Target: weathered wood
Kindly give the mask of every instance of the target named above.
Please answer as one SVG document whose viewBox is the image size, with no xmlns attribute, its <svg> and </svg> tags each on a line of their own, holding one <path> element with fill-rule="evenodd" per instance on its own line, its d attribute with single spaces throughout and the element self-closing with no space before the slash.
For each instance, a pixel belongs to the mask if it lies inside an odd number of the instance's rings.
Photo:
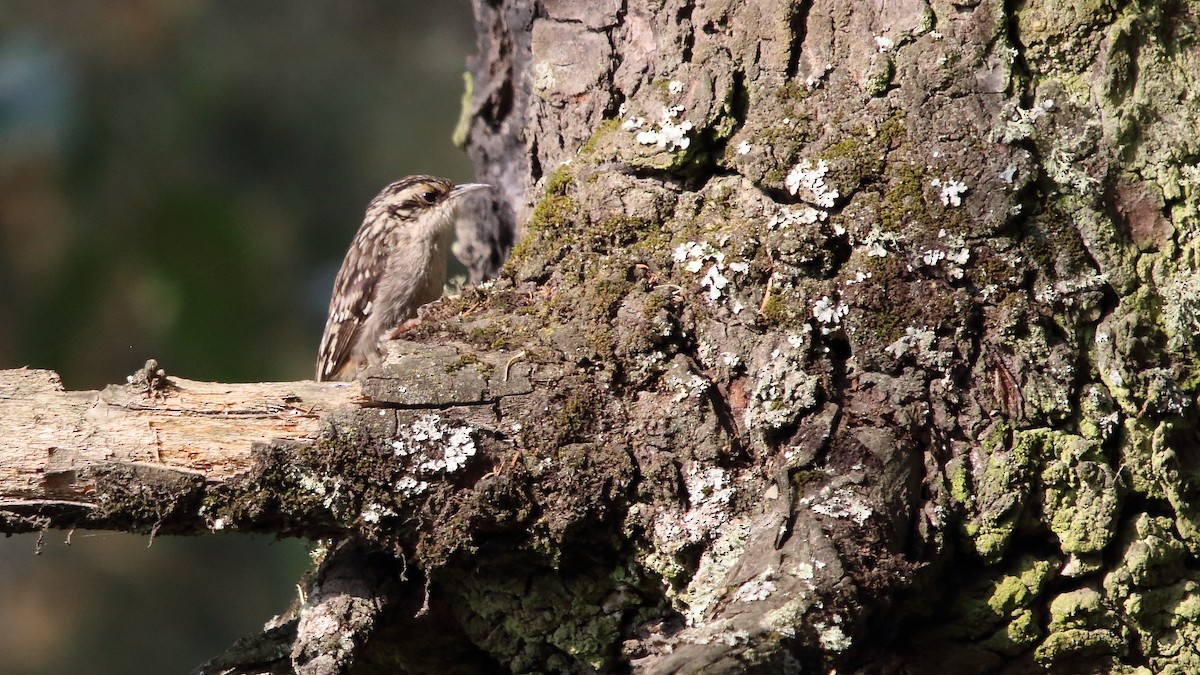
<svg viewBox="0 0 1200 675">
<path fill-rule="evenodd" d="M 252 443 L 276 440 L 310 441 L 317 438 L 320 416 L 332 410 L 364 403 L 357 383 L 296 382 L 228 384 L 203 382 L 174 377 L 152 391 L 134 384 L 112 385 L 100 391 L 65 391 L 57 374 L 46 370 L 0 370 L 0 508 L 40 500 L 71 502 L 86 501 L 95 491 L 95 478 L 88 468 L 115 463 L 164 469 L 199 475 L 209 481 L 222 481 L 248 469 Z"/>
<path fill-rule="evenodd" d="M 152 362 L 124 383 L 97 391 L 65 392 L 55 372 L 23 369 L 0 372 L 0 532 L 80 527 L 187 534 L 222 529 L 318 537 L 359 533 L 386 547 L 413 548 L 416 536 L 411 526 L 382 532 L 379 523 L 409 511 L 440 510 L 453 495 L 448 485 L 464 480 L 488 485 L 494 465 L 515 448 L 499 425 L 500 409 L 521 410 L 515 400 L 534 392 L 531 364 L 519 353 L 479 351 L 447 341 L 435 348 L 394 340 L 390 362 L 364 373 L 363 384 L 302 382 L 223 384 L 168 377 Z M 452 541 L 428 545 L 435 557 L 456 546 Z"/>
</svg>

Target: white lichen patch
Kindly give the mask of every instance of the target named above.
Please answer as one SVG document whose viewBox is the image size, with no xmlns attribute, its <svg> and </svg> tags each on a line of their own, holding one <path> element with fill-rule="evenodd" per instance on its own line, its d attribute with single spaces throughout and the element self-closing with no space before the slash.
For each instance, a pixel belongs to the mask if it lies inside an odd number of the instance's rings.
<svg viewBox="0 0 1200 675">
<path fill-rule="evenodd" d="M 414 458 L 417 471 L 425 474 L 454 473 L 463 467 L 470 458 L 476 454 L 476 447 L 472 435 L 476 430 L 469 426 L 456 426 L 442 423 L 440 415 L 430 414 L 419 418 L 410 425 L 401 425 L 398 430 L 400 435 L 391 444 L 397 456 Z"/>
<path fill-rule="evenodd" d="M 1125 382 L 1124 377 L 1119 369 L 1116 368 L 1112 368 L 1107 371 L 1107 377 L 1105 377 L 1105 383 L 1117 388 L 1121 388 L 1125 386 Z"/>
<path fill-rule="evenodd" d="M 723 264 L 725 254 L 717 250 L 710 244 L 706 242 L 686 242 L 676 247 L 673 253 L 673 260 L 677 263 L 685 263 L 684 267 L 687 271 L 695 273 L 701 269 L 707 260 L 712 260 Z"/>
<path fill-rule="evenodd" d="M 671 402 L 678 403 L 690 398 L 701 399 L 709 389 L 711 384 L 708 380 L 698 374 L 692 374 L 684 379 L 672 373 L 667 376 L 666 381 L 667 386 L 675 392 Z"/>
<path fill-rule="evenodd" d="M 709 609 L 723 598 L 727 592 L 726 578 L 730 570 L 740 561 L 744 551 L 745 541 L 750 529 L 750 521 L 744 518 L 734 518 L 711 533 L 712 541 L 703 554 L 685 589 L 678 593 L 671 587 L 667 586 L 667 594 L 676 598 L 686 608 L 683 613 L 688 626 L 703 625 Z M 661 552 L 674 561 L 675 554 L 683 547 L 672 541 L 670 546 Z"/>
<path fill-rule="evenodd" d="M 911 350 L 930 351 L 937 334 L 925 327 L 919 328 L 908 326 L 903 336 L 883 349 L 898 359 Z"/>
<path fill-rule="evenodd" d="M 688 509 L 683 512 L 663 512 L 656 518 L 653 528 L 653 534 L 657 544 L 665 551 L 676 551 L 687 545 L 711 538 L 718 529 L 730 519 L 730 501 L 734 494 L 731 475 L 727 470 L 715 467 L 704 469 L 692 464 L 683 476 L 684 485 L 688 493 Z"/>
<path fill-rule="evenodd" d="M 954 352 L 950 350 L 942 350 L 936 349 L 937 336 L 935 332 L 927 327 L 918 328 L 913 325 L 905 328 L 905 334 L 892 343 L 884 347 L 884 351 L 890 354 L 897 359 L 908 356 L 918 365 L 930 371 L 941 372 L 948 377 L 956 360 Z"/>
<path fill-rule="evenodd" d="M 727 263 L 725 254 L 707 242 L 686 242 L 676 247 L 672 256 L 675 264 L 681 264 L 684 270 L 696 274 L 704 270 L 699 283 L 705 290 L 705 295 L 710 304 L 715 304 L 725 296 L 726 288 L 730 286 L 731 280 L 725 273 L 736 275 L 745 275 L 749 269 L 748 263 L 738 261 Z M 734 313 L 740 312 L 740 304 L 734 304 Z"/>
<path fill-rule="evenodd" d="M 808 159 L 804 159 L 793 167 L 785 179 L 785 185 L 790 194 L 794 195 L 811 204 L 826 209 L 832 208 L 840 195 L 838 191 L 827 184 L 825 178 L 828 172 L 828 165 L 825 160 L 819 160 L 815 168 Z"/>
<path fill-rule="evenodd" d="M 1080 411 L 1084 416 L 1084 421 L 1079 425 L 1085 436 L 1089 435 L 1100 438 L 1110 438 L 1121 426 L 1121 412 L 1113 409 L 1111 396 L 1092 384 L 1080 401 Z"/>
<path fill-rule="evenodd" d="M 1139 376 L 1145 382 L 1146 390 L 1146 400 L 1144 408 L 1162 415 L 1181 415 L 1193 405 L 1192 397 L 1180 389 L 1175 372 L 1167 368 L 1151 368 L 1142 371 Z"/>
<path fill-rule="evenodd" d="M 647 566 L 658 571 L 666 579 L 678 578 L 685 574 L 691 575 L 686 590 L 677 592 L 672 584 L 667 584 L 667 592 L 688 608 L 684 613 L 690 625 L 701 623 L 707 608 L 724 594 L 723 578 L 733 564 L 739 560 L 750 524 L 743 519 L 732 519 L 730 503 L 733 495 L 732 477 L 726 470 L 718 468 L 702 468 L 692 464 L 682 478 L 688 493 L 687 508 L 658 511 L 650 528 L 655 550 L 644 560 Z M 710 542 L 694 574 L 680 566 L 678 555 L 684 548 L 705 541 Z"/>
<path fill-rule="evenodd" d="M 639 117 L 625 121 L 622 125 L 622 129 L 629 131 L 637 131 L 635 138 L 636 142 L 643 145 L 656 146 L 660 149 L 669 151 L 686 150 L 690 145 L 689 133 L 693 129 L 693 125 L 690 121 L 677 119 L 684 110 L 683 106 L 675 106 L 663 107 L 658 125 L 645 128 L 648 122 L 643 118 Z"/>
<path fill-rule="evenodd" d="M 1077 297 L 1080 293 L 1103 289 L 1108 283 L 1108 275 L 1101 273 L 1094 273 L 1070 278 L 1059 279 L 1038 289 L 1035 294 L 1035 299 L 1040 302 L 1048 304 L 1055 304 L 1065 307 L 1073 307 L 1077 305 Z"/>
<path fill-rule="evenodd" d="M 315 475 L 307 471 L 301 472 L 297 482 L 298 486 L 302 491 L 318 495 L 326 495 L 329 491 L 324 483 Z"/>
<path fill-rule="evenodd" d="M 395 484 L 395 488 L 402 494 L 410 497 L 422 494 L 428 490 L 429 486 L 428 481 L 418 480 L 410 476 L 402 476 Z"/>
<path fill-rule="evenodd" d="M 814 318 L 819 322 L 828 326 L 833 326 L 841 323 L 842 318 L 848 314 L 849 308 L 843 303 L 831 299 L 827 296 L 823 296 L 815 303 L 812 313 Z"/>
<path fill-rule="evenodd" d="M 815 572 L 814 566 L 810 563 L 806 562 L 801 562 L 796 567 L 796 577 L 803 580 L 814 580 Z"/>
<path fill-rule="evenodd" d="M 833 518 L 850 520 L 859 526 L 863 526 L 872 514 L 873 510 L 864 500 L 852 491 L 846 488 L 840 488 L 836 490 L 826 487 L 815 497 L 805 497 L 799 500 L 800 504 L 810 507 L 812 511 L 818 514 Z"/>
<path fill-rule="evenodd" d="M 666 363 L 666 354 L 660 350 L 640 353 L 635 356 L 635 362 L 639 370 L 649 372 L 657 372 L 662 370 Z"/>
<path fill-rule="evenodd" d="M 900 242 L 900 236 L 894 233 L 884 232 L 877 227 L 874 227 L 857 243 L 860 248 L 865 251 L 868 257 L 878 257 L 882 258 L 888 255 L 889 250 L 896 250 Z"/>
<path fill-rule="evenodd" d="M 707 294 L 709 301 L 714 301 L 720 298 L 725 288 L 729 282 L 728 278 L 723 275 L 719 266 L 713 263 L 707 270 L 701 280 L 701 286 L 708 290 Z"/>
<path fill-rule="evenodd" d="M 1042 157 L 1042 164 L 1046 171 L 1046 175 L 1057 184 L 1080 193 L 1092 193 L 1100 184 L 1100 179 L 1092 176 L 1082 168 L 1084 165 L 1077 154 L 1063 147 L 1055 147 Z M 1095 122 L 1093 126 L 1098 126 L 1100 122 Z"/>
<path fill-rule="evenodd" d="M 1168 338 L 1168 346 L 1173 350 L 1180 350 L 1189 345 L 1200 332 L 1200 276 L 1193 274 L 1181 274 L 1177 275 L 1169 282 L 1162 285 L 1160 292 L 1163 300 L 1161 313 Z"/>
<path fill-rule="evenodd" d="M 819 622 L 815 625 L 818 631 L 818 638 L 822 648 L 834 652 L 842 652 L 850 648 L 852 644 L 852 640 L 839 625 L 826 625 Z"/>
<path fill-rule="evenodd" d="M 957 207 L 962 205 L 962 195 L 968 190 L 968 186 L 964 182 L 951 178 L 944 181 L 939 178 L 935 178 L 930 182 L 933 187 L 940 190 L 939 195 L 940 200 L 943 206 L 952 207 Z"/>
<path fill-rule="evenodd" d="M 767 570 L 754 579 L 748 581 L 742 584 L 734 591 L 733 598 L 735 602 L 757 602 L 768 599 L 778 588 L 772 578 L 775 573 L 771 570 Z"/>
<path fill-rule="evenodd" d="M 811 225 L 824 221 L 828 216 L 828 212 L 805 205 L 795 206 L 785 206 L 780 207 L 779 211 L 768 220 L 767 227 L 772 230 L 802 226 Z"/>
<path fill-rule="evenodd" d="M 300 610 L 300 617 L 307 639 L 315 640 L 317 644 L 321 644 L 327 658 L 334 662 L 340 662 L 346 655 L 355 653 L 355 645 L 354 634 L 350 631 L 346 630 L 336 617 L 319 613 L 318 607 L 304 603 Z"/>
<path fill-rule="evenodd" d="M 751 152 L 752 148 L 751 144 L 743 139 L 736 147 L 736 153 L 739 155 L 745 155 Z"/>
<path fill-rule="evenodd" d="M 1047 99 L 1029 109 L 1021 108 L 1018 103 L 1012 103 L 1004 126 L 996 133 L 991 134 L 994 140 L 1005 143 L 1010 143 L 1032 137 L 1035 131 L 1038 120 L 1047 112 L 1054 108 L 1054 101 Z"/>
<path fill-rule="evenodd" d="M 927 266 L 935 266 L 946 257 L 945 251 L 938 249 L 927 249 L 922 255 L 922 261 Z"/>
<path fill-rule="evenodd" d="M 378 524 L 382 518 L 395 516 L 396 512 L 392 509 L 381 505 L 377 503 L 371 503 L 364 507 L 360 513 L 360 517 L 365 523 Z"/>
<path fill-rule="evenodd" d="M 873 274 L 870 272 L 856 271 L 854 276 L 844 281 L 845 285 L 850 286 L 864 283 L 868 281 L 872 278 Z"/>
<path fill-rule="evenodd" d="M 1179 186 L 1186 189 L 1195 195 L 1196 190 L 1200 190 L 1200 164 L 1186 164 L 1179 167 Z"/>
<path fill-rule="evenodd" d="M 640 378 L 648 378 L 662 373 L 667 370 L 669 362 L 665 353 L 660 350 L 636 353 L 633 357 L 634 366 L 631 370 L 631 376 L 635 375 Z"/>
<path fill-rule="evenodd" d="M 300 490 L 321 498 L 322 506 L 331 512 L 337 514 L 345 513 L 351 506 L 347 501 L 341 486 L 341 480 L 333 477 L 320 477 L 309 470 L 298 466 L 293 465 L 286 468 L 291 478 Z"/>
<path fill-rule="evenodd" d="M 965 266 L 971 258 L 971 252 L 960 235 L 948 235 L 943 229 L 938 236 L 942 241 L 936 245 L 919 251 L 919 263 L 927 267 L 935 267 L 943 269 L 947 278 L 954 280 L 962 279 L 965 275 Z"/>
<path fill-rule="evenodd" d="M 688 518 L 688 537 L 694 542 L 728 519 L 728 506 L 734 494 L 730 471 L 717 467 L 702 469 L 693 464 L 683 476 L 691 507 L 688 514 L 697 514 L 699 518 Z"/>
<path fill-rule="evenodd" d="M 802 354 L 796 349 L 778 349 L 771 352 L 769 361 L 758 369 L 758 373 L 750 403 L 744 415 L 745 424 L 751 428 L 762 426 L 773 428 L 781 428 L 791 423 L 803 412 L 816 406 L 819 380 L 803 371 L 801 367 Z"/>
</svg>

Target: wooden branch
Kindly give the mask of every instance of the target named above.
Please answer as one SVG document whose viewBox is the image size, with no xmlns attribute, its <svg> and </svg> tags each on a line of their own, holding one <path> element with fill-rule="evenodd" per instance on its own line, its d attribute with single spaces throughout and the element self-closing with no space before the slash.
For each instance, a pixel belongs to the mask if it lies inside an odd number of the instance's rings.
<svg viewBox="0 0 1200 675">
<path fill-rule="evenodd" d="M 356 519 L 358 509 L 337 511 L 332 499 L 314 499 L 305 490 L 321 492 L 333 468 L 329 463 L 363 450 L 384 461 L 378 471 L 399 471 L 417 461 L 361 443 L 339 443 L 333 420 L 370 419 L 363 429 L 374 428 L 393 441 L 403 426 L 425 413 L 457 407 L 474 430 L 495 426 L 495 414 L 486 407 L 505 396 L 531 392 L 528 364 L 514 367 L 507 353 L 477 355 L 452 344 L 432 348 L 399 341 L 393 345 L 391 364 L 368 374 L 363 384 L 300 382 L 227 384 L 168 378 L 152 362 L 123 385 L 112 385 L 100 391 L 67 392 L 54 371 L 24 369 L 0 371 L 0 531 L 13 532 L 80 526 L 194 532 L 203 527 L 320 535 Z M 362 494 L 361 485 L 337 484 L 343 498 Z M 357 478 L 338 466 L 336 478 Z M 330 452 L 318 447 L 323 441 L 339 449 Z"/>
<path fill-rule="evenodd" d="M 283 440 L 310 442 L 318 436 L 320 416 L 331 410 L 363 404 L 358 383 L 320 384 L 313 382 L 222 384 L 175 378 L 110 386 L 100 391 L 65 392 L 56 372 L 23 369 L 0 371 L 0 513 L 7 515 L 9 531 L 40 525 L 73 525 L 75 520 L 96 509 L 97 481 L 115 466 L 140 474 L 174 475 L 179 479 L 218 483 L 249 470 L 253 443 Z M 50 514 L 76 514 L 56 524 Z"/>
<path fill-rule="evenodd" d="M 200 474 L 211 480 L 222 480 L 247 469 L 251 442 L 280 438 L 302 440 L 315 438 L 321 413 L 362 400 L 357 383 L 320 384 L 313 382 L 222 384 L 175 378 L 154 390 L 139 389 L 137 385 L 112 385 L 100 391 L 65 392 L 57 374 L 50 370 L 0 370 L 0 461 L 5 470 L 0 476 L 0 499 L 81 499 L 93 493 L 95 485 L 77 474 L 88 465 L 116 462 L 140 463 Z"/>
</svg>

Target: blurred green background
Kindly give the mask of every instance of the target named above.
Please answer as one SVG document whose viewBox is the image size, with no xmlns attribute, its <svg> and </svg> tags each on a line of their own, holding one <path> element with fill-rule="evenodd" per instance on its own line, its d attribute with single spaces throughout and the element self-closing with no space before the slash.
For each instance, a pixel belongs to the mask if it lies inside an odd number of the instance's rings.
<svg viewBox="0 0 1200 675">
<path fill-rule="evenodd" d="M 121 380 L 152 356 L 170 373 L 196 379 L 239 381 L 310 379 L 333 277 L 369 199 L 386 183 L 409 173 L 434 173 L 459 181 L 472 178 L 468 161 L 448 140 L 459 114 L 465 57 L 474 49 L 469 3 L 384 0 L 257 1 L 141 0 L 4 0 L 0 5 L 0 368 L 27 366 L 57 370 L 70 389 L 93 389 Z M 38 557 L 33 535 L 0 539 L 0 674 L 186 672 L 285 608 L 307 563 L 306 542 L 234 536 L 159 539 L 78 531 L 66 547 L 66 533 L 50 532 Z"/>
</svg>

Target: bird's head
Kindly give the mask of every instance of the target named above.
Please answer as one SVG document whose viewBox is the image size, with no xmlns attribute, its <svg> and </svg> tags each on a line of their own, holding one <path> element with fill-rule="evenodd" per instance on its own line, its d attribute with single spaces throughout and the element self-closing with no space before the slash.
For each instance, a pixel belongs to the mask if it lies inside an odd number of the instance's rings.
<svg viewBox="0 0 1200 675">
<path fill-rule="evenodd" d="M 369 210 L 384 212 L 393 222 L 404 224 L 409 233 L 416 236 L 433 236 L 446 232 L 453 225 L 457 209 L 469 195 L 476 195 L 492 186 L 479 183 L 454 184 L 444 178 L 422 175 L 405 177 L 385 187 L 373 201 Z"/>
</svg>

